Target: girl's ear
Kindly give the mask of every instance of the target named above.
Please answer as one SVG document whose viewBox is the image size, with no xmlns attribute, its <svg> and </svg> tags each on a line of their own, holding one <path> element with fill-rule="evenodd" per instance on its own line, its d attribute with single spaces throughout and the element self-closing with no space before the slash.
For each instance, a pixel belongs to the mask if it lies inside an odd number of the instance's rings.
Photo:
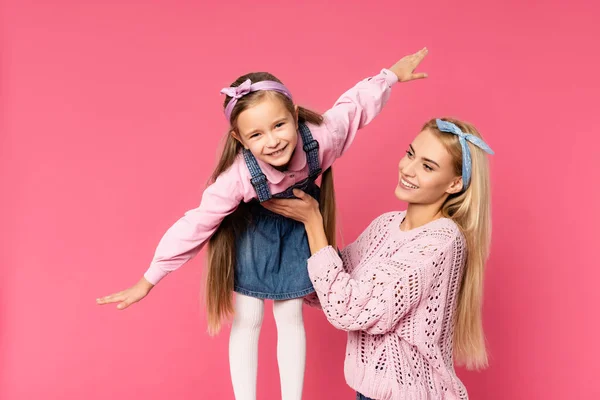
<svg viewBox="0 0 600 400">
<path fill-rule="evenodd" d="M 244 143 L 240 136 L 239 135 L 235 130 L 231 130 L 230 133 L 231 136 L 236 140 L 246 149 L 248 149 L 248 148 Z"/>
<path fill-rule="evenodd" d="M 299 111 L 298 105 L 296 105 L 294 106 L 295 112 L 295 116 L 294 114 L 295 119 L 296 129 L 298 129 L 298 121 L 299 113 L 298 109 Z"/>
</svg>

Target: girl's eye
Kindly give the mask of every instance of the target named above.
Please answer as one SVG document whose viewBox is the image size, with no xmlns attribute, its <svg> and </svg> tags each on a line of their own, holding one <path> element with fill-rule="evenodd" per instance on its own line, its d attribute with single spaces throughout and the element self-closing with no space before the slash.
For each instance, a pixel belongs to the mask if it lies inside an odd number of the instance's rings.
<svg viewBox="0 0 600 400">
<path fill-rule="evenodd" d="M 424 164 L 424 168 L 428 171 L 433 171 L 433 168 L 426 164 Z"/>
<path fill-rule="evenodd" d="M 413 155 L 411 151 L 409 150 L 407 150 L 406 153 L 409 157 L 412 157 Z"/>
<path fill-rule="evenodd" d="M 284 122 L 280 122 L 276 124 L 275 127 L 275 128 L 279 128 L 285 124 Z"/>
</svg>

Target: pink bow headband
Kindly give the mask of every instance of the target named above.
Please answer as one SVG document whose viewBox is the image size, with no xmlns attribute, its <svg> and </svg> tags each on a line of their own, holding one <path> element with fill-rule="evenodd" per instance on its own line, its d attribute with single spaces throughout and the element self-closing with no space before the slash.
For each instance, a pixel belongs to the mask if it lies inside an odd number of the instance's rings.
<svg viewBox="0 0 600 400">
<path fill-rule="evenodd" d="M 263 90 L 271 90 L 279 92 L 285 95 L 291 100 L 293 98 L 288 90 L 283 84 L 273 81 L 263 81 L 252 83 L 250 79 L 248 79 L 238 86 L 225 88 L 219 92 L 232 98 L 227 105 L 225 109 L 225 115 L 228 120 L 230 120 L 231 113 L 237 102 L 240 98 L 252 92 Z"/>
</svg>

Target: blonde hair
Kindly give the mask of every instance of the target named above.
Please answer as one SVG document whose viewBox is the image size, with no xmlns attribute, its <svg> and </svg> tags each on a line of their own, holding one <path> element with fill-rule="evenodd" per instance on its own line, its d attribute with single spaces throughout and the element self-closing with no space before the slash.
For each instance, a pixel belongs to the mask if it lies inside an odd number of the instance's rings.
<svg viewBox="0 0 600 400">
<path fill-rule="evenodd" d="M 219 332 L 223 321 L 229 318 L 234 312 L 232 297 L 234 286 L 234 269 L 236 262 L 236 251 L 235 247 L 236 237 L 242 234 L 252 220 L 247 203 L 241 203 L 235 212 L 226 217 L 209 241 L 207 247 L 207 272 L 205 294 L 209 334 L 214 335 Z M 336 211 L 332 169 L 328 168 L 321 176 L 320 206 L 325 228 L 326 234 L 330 244 L 335 247 L 336 243 Z M 294 116 L 296 112 L 293 102 L 283 94 L 276 92 L 257 91 L 240 98 L 232 110 L 230 120 L 231 125 L 230 132 L 236 130 L 237 118 L 241 112 L 259 102 L 266 96 L 273 96 L 281 101 L 289 112 Z M 242 148 L 240 143 L 228 134 L 225 141 L 222 154 L 213 173 L 210 181 L 214 182 L 220 174 L 227 170 L 233 164 L 235 159 Z M 298 107 L 298 122 L 319 125 L 323 123 L 322 115 L 302 107 Z M 260 72 L 244 75 L 237 79 L 231 86 L 237 86 L 249 78 L 253 82 L 268 80 L 280 82 L 277 78 L 267 72 Z M 226 96 L 224 108 L 232 98 Z"/>
<path fill-rule="evenodd" d="M 466 239 L 467 247 L 466 263 L 459 292 L 454 334 L 454 355 L 458 365 L 464 365 L 469 369 L 481 369 L 487 367 L 488 359 L 482 321 L 482 314 L 484 271 L 489 252 L 491 239 L 491 207 L 489 167 L 486 153 L 467 141 L 470 150 L 472 161 L 471 181 L 468 187 L 461 192 L 448 197 L 442 207 L 444 217 L 452 219 L 459 227 Z M 453 158 L 455 171 L 458 176 L 462 176 L 462 150 L 457 135 L 439 131 L 435 119 L 423 125 L 423 130 L 427 129 L 436 134 Z M 466 122 L 450 118 L 442 118 L 442 120 L 455 123 L 463 132 L 482 137 L 474 126 Z"/>
</svg>

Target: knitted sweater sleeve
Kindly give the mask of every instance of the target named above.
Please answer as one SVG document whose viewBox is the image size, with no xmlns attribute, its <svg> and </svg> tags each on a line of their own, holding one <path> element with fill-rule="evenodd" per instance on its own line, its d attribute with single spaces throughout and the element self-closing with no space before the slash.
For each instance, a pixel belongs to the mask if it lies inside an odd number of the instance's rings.
<svg viewBox="0 0 600 400">
<path fill-rule="evenodd" d="M 365 252 L 368 246 L 368 243 L 373 240 L 373 236 L 379 221 L 388 215 L 385 213 L 384 215 L 373 220 L 369 225 L 359 236 L 356 240 L 338 252 L 342 260 L 344 271 L 348 273 L 351 273 L 355 266 L 365 256 Z M 304 303 L 309 306 L 322 309 L 317 292 L 313 292 L 304 298 Z"/>
<path fill-rule="evenodd" d="M 434 284 L 441 284 L 438 275 L 442 263 L 452 262 L 451 257 L 443 257 L 455 245 L 455 240 L 440 242 L 439 238 L 427 236 L 416 240 L 402 247 L 401 251 L 391 256 L 383 252 L 371 256 L 360 268 L 360 273 L 353 276 L 345 271 L 343 261 L 332 247 L 327 247 L 316 253 L 309 260 L 309 273 L 324 312 L 330 323 L 339 329 L 347 331 L 361 330 L 373 334 L 383 334 L 394 330 L 399 321 L 414 309 L 429 292 Z M 347 262 L 354 264 L 358 261 L 351 256 Z"/>
</svg>

